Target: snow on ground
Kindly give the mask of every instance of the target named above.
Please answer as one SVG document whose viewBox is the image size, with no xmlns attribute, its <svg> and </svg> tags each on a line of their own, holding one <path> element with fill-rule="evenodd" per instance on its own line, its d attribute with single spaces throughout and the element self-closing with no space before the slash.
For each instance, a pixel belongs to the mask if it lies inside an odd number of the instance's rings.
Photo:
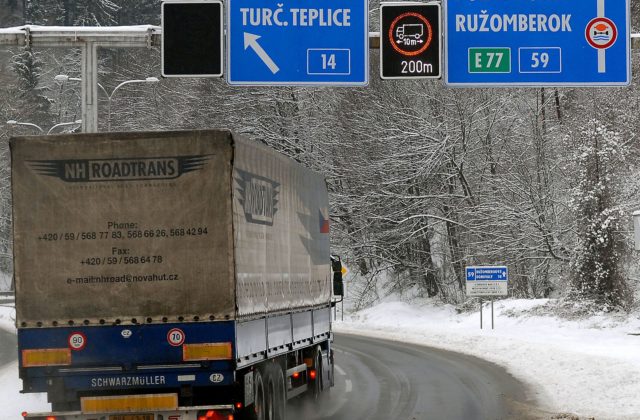
<svg viewBox="0 0 640 420">
<path fill-rule="evenodd" d="M 9 291 L 11 286 L 12 280 L 12 275 L 2 271 L 0 271 L 0 292 L 5 291 Z"/>
<path fill-rule="evenodd" d="M 4 305 L 0 304 L 0 329 L 4 330 L 8 332 L 14 333 L 16 332 L 15 323 L 15 310 L 12 304 L 8 304 Z"/>
<path fill-rule="evenodd" d="M 47 401 L 46 394 L 20 394 L 19 391 L 22 387 L 22 383 L 18 376 L 18 362 L 15 361 L 0 367 L 0 390 L 2 391 L 0 395 L 0 419 L 5 420 L 20 420 L 22 411 L 35 412 L 51 411 L 50 405 Z M 15 334 L 15 311 L 13 307 L 0 305 L 0 328 Z M 0 347 L 0 351 L 5 351 L 4 347 Z"/>
<path fill-rule="evenodd" d="M 473 355 L 505 367 L 515 377 L 530 387 L 530 392 L 540 408 L 552 412 L 572 413 L 598 419 L 640 419 L 640 336 L 629 335 L 640 332 L 639 316 L 601 315 L 579 320 L 560 319 L 544 309 L 549 300 L 504 300 L 495 302 L 495 329 L 491 331 L 491 315 L 489 302 L 485 302 L 484 315 L 484 329 L 480 330 L 479 311 L 459 313 L 451 306 L 424 299 L 412 299 L 410 303 L 390 300 L 368 309 L 345 315 L 345 321 L 333 324 L 336 332 L 354 333 L 429 346 Z"/>
</svg>

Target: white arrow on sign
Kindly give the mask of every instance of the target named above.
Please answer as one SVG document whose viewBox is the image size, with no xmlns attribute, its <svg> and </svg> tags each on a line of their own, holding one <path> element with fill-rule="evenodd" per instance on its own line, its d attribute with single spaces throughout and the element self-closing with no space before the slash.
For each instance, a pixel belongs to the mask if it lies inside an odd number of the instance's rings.
<svg viewBox="0 0 640 420">
<path fill-rule="evenodd" d="M 273 74 L 276 74 L 280 69 L 259 44 L 257 41 L 261 36 L 245 32 L 244 33 L 244 47 L 245 51 L 249 46 L 254 50 L 259 57 L 267 66 Z"/>
</svg>

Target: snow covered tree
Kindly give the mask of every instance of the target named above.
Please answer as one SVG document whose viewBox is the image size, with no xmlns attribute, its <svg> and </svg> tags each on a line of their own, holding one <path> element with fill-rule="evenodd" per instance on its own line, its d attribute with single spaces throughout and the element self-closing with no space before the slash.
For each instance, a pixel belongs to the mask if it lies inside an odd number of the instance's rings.
<svg viewBox="0 0 640 420">
<path fill-rule="evenodd" d="M 116 24 L 115 15 L 120 8 L 117 4 L 110 0 L 26 0 L 25 16 L 27 24 L 77 26 L 104 26 Z"/>
<path fill-rule="evenodd" d="M 12 57 L 12 68 L 17 76 L 18 84 L 16 88 L 18 98 L 21 102 L 21 118 L 26 118 L 28 122 L 39 124 L 47 122 L 47 117 L 52 103 L 46 95 L 46 88 L 40 87 L 40 80 L 42 73 L 43 64 L 40 53 L 34 51 L 27 47 L 22 49 Z"/>
<path fill-rule="evenodd" d="M 630 295 L 621 264 L 624 251 L 624 244 L 621 237 L 623 210 L 616 204 L 617 178 L 616 173 L 624 162 L 626 146 L 618 132 L 612 130 L 598 120 L 592 120 L 578 133 L 576 141 L 577 145 L 575 157 L 577 184 L 574 188 L 573 205 L 575 210 L 578 233 L 578 244 L 572 264 L 572 284 L 574 291 L 580 298 L 590 300 L 606 310 L 616 307 L 624 306 L 629 303 Z"/>
</svg>

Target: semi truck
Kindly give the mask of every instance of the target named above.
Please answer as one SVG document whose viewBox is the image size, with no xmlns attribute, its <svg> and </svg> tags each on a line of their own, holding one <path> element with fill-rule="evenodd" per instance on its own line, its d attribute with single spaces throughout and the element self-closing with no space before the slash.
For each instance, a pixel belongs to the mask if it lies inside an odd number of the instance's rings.
<svg viewBox="0 0 640 420">
<path fill-rule="evenodd" d="M 46 393 L 53 412 L 22 414 L 31 420 L 225 420 L 238 419 L 285 420 L 289 398 L 316 398 L 334 382 L 331 319 L 333 283 L 341 281 L 339 270 L 330 258 L 328 193 L 324 177 L 269 148 L 225 130 L 82 134 L 11 138 L 14 254 L 19 371 L 25 393 Z"/>
</svg>

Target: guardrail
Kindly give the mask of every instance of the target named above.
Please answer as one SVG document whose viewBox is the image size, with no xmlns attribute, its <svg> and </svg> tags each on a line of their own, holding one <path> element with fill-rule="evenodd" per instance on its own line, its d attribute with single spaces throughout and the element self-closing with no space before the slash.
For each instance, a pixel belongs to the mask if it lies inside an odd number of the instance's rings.
<svg viewBox="0 0 640 420">
<path fill-rule="evenodd" d="M 0 304 L 15 303 L 15 292 L 11 291 L 7 292 L 0 292 Z"/>
</svg>

